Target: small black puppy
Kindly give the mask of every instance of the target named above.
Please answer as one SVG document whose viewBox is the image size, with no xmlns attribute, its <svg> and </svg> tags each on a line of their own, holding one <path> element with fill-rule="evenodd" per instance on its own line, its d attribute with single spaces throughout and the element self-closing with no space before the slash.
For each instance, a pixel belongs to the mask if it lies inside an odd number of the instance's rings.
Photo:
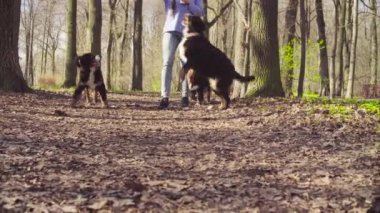
<svg viewBox="0 0 380 213">
<path fill-rule="evenodd" d="M 205 25 L 199 16 L 186 15 L 183 21 L 184 29 L 184 36 L 179 46 L 179 52 L 181 59 L 184 63 L 183 69 L 185 73 L 191 69 L 201 76 L 206 78 L 210 81 L 210 85 L 212 89 L 222 100 L 220 107 L 220 109 L 228 109 L 230 102 L 229 89 L 234 79 L 235 79 L 241 82 L 248 82 L 254 80 L 254 76 L 241 76 L 235 69 L 233 64 L 223 52 L 211 44 L 203 34 L 205 29 Z"/>
<path fill-rule="evenodd" d="M 71 105 L 73 107 L 75 107 L 77 103 L 81 96 L 82 93 L 86 88 L 87 98 L 89 98 L 89 89 L 95 90 L 95 100 L 96 98 L 96 93 L 100 93 L 103 108 L 108 107 L 107 97 L 107 93 L 104 82 L 100 66 L 100 57 L 90 53 L 87 53 L 83 55 L 76 58 L 76 62 L 78 69 L 79 67 L 80 75 L 79 83 L 73 95 L 73 99 Z"/>
<path fill-rule="evenodd" d="M 191 68 L 188 72 L 187 70 L 186 79 L 187 80 L 190 90 L 190 96 L 192 100 L 197 100 L 198 104 L 202 105 L 205 104 L 204 96 L 206 95 L 206 103 L 210 103 L 211 89 L 208 79 L 198 74 L 192 69 Z"/>
</svg>

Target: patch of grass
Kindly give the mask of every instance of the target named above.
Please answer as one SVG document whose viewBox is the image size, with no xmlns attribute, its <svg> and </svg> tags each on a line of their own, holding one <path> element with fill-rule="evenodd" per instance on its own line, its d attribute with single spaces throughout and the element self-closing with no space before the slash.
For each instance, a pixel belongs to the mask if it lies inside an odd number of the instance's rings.
<svg viewBox="0 0 380 213">
<path fill-rule="evenodd" d="M 304 96 L 302 100 L 307 103 L 315 105 L 320 108 L 328 110 L 329 114 L 336 115 L 347 115 L 351 113 L 355 108 L 355 110 L 359 109 L 364 111 L 370 114 L 374 114 L 375 115 L 380 116 L 380 100 L 365 100 L 356 98 L 348 99 L 334 99 L 330 100 L 329 98 L 325 97 L 319 97 L 319 95 L 314 94 L 310 94 Z"/>
</svg>

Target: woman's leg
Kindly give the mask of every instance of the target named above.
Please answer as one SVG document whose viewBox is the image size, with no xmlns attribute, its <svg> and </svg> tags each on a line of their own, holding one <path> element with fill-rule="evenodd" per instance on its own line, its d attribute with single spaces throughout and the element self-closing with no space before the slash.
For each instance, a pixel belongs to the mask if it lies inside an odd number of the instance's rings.
<svg viewBox="0 0 380 213">
<path fill-rule="evenodd" d="M 161 96 L 164 98 L 168 98 L 170 95 L 171 88 L 172 70 L 175 57 L 176 50 L 180 41 L 180 37 L 177 33 L 173 32 L 165 32 L 163 36 L 162 48 L 164 49 L 162 50 L 163 56 L 163 67 L 161 75 Z"/>
</svg>

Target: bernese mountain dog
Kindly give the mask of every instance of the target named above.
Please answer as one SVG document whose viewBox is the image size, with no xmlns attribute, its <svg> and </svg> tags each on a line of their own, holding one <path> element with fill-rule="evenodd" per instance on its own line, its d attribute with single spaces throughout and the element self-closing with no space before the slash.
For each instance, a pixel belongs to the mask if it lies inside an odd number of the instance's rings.
<svg viewBox="0 0 380 213">
<path fill-rule="evenodd" d="M 183 34 L 183 38 L 179 46 L 179 55 L 184 64 L 183 69 L 185 73 L 192 69 L 198 76 L 198 74 L 202 77 L 208 79 L 211 87 L 215 94 L 221 98 L 221 102 L 220 109 L 227 109 L 230 103 L 229 90 L 233 80 L 237 80 L 241 82 L 248 82 L 254 80 L 254 76 L 242 76 L 236 71 L 234 66 L 228 57 L 220 50 L 216 47 L 212 45 L 203 33 L 206 27 L 200 16 L 186 15 L 183 21 L 184 29 Z"/>
<path fill-rule="evenodd" d="M 97 93 L 99 93 L 101 97 L 102 107 L 104 108 L 108 107 L 107 97 L 107 93 L 104 82 L 100 66 L 100 56 L 89 53 L 85 54 L 77 57 L 76 62 L 78 68 L 80 73 L 79 78 L 79 82 L 74 92 L 72 102 L 70 106 L 75 107 L 82 94 L 83 90 L 87 90 L 86 91 L 87 98 L 86 96 L 87 101 L 89 101 L 89 89 L 94 90 L 95 102 L 97 98 Z"/>
</svg>

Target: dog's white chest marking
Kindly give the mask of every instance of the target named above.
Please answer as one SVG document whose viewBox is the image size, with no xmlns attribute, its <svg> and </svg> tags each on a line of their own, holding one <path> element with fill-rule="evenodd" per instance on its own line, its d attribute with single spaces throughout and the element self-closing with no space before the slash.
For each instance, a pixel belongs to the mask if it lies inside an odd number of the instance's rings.
<svg viewBox="0 0 380 213">
<path fill-rule="evenodd" d="M 186 63 L 187 62 L 187 58 L 185 54 L 186 50 L 184 46 L 185 42 L 186 42 L 187 38 L 184 37 L 181 41 L 179 45 L 179 53 L 180 61 L 181 59 L 182 63 Z"/>
<path fill-rule="evenodd" d="M 96 89 L 94 88 L 98 85 L 95 82 L 95 75 L 96 67 L 91 67 L 90 69 L 89 78 L 87 82 L 86 83 L 87 86 L 92 89 Z"/>
</svg>

